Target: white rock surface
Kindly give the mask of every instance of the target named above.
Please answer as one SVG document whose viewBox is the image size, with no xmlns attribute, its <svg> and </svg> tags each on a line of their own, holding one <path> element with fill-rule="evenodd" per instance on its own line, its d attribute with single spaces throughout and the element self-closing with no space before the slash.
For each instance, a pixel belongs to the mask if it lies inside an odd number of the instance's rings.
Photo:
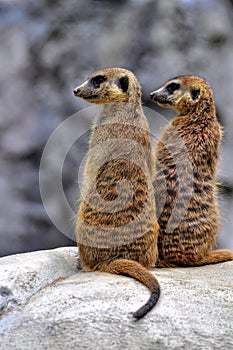
<svg viewBox="0 0 233 350">
<path fill-rule="evenodd" d="M 77 273 L 77 248 L 73 247 L 68 247 L 66 248 L 61 248 L 48 251 L 41 251 L 30 253 L 13 255 L 6 257 L 0 259 L 0 298 L 0 316 L 4 309 L 6 311 L 13 304 L 19 305 L 26 302 L 30 297 L 56 280 L 62 277 L 66 277 Z"/>
<path fill-rule="evenodd" d="M 85 349 L 149 349 L 162 350 L 166 349 L 211 350 L 233 350 L 233 283 L 232 278 L 233 262 L 195 268 L 163 269 L 154 269 L 153 274 L 158 277 L 162 290 L 160 301 L 157 306 L 143 319 L 136 322 L 132 317 L 132 312 L 138 308 L 147 300 L 149 293 L 147 289 L 139 283 L 130 278 L 100 273 L 80 273 L 77 269 L 77 249 L 70 247 L 6 257 L 0 260 L 0 311 L 2 315 L 0 319 L 0 349 L 4 350 Z"/>
<path fill-rule="evenodd" d="M 0 256 L 61 246 L 74 244 L 67 236 L 61 234 L 54 224 L 54 215 L 59 217 L 62 223 L 73 230 L 71 218 L 64 209 L 62 199 L 58 200 L 57 191 L 53 189 L 56 183 L 60 152 L 69 138 L 69 133 L 60 139 L 59 151 L 52 153 L 54 167 L 48 167 L 43 174 L 44 185 L 48 191 L 51 213 L 49 218 L 42 203 L 39 189 L 38 172 L 42 152 L 50 136 L 58 125 L 74 113 L 83 109 L 88 110 L 90 105 L 74 97 L 72 91 L 77 85 L 85 80 L 90 73 L 103 67 L 124 67 L 133 71 L 142 85 L 143 105 L 159 112 L 156 118 L 154 112 L 150 120 L 151 136 L 159 135 L 157 126 L 162 117 L 168 119 L 168 110 L 160 109 L 150 102 L 150 92 L 158 88 L 167 80 L 182 74 L 197 74 L 208 80 L 213 88 L 219 119 L 225 130 L 222 144 L 218 181 L 224 185 L 220 205 L 222 221 L 218 245 L 233 250 L 233 119 L 232 115 L 233 107 L 233 39 L 232 0 L 127 0 L 123 1 L 65 0 L 0 0 L 0 7 L 0 153 L 0 198 L 4 198 L 0 212 Z M 78 114 L 76 127 L 71 130 L 77 132 L 77 139 L 68 152 L 63 166 L 62 179 L 65 195 L 72 209 L 80 196 L 78 182 L 78 170 L 82 168 L 82 162 L 87 151 L 91 124 L 86 116 Z"/>
</svg>

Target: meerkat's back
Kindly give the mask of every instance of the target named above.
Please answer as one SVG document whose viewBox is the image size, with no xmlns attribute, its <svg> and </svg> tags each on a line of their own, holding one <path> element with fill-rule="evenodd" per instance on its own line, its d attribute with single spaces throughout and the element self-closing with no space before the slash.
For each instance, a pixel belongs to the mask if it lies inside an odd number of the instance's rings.
<svg viewBox="0 0 233 350">
<path fill-rule="evenodd" d="M 133 74 L 127 70 L 116 68 L 108 68 L 92 74 L 87 81 L 75 90 L 76 95 L 92 103 L 103 104 L 103 109 L 96 118 L 93 126 L 88 156 L 85 169 L 83 197 L 78 214 L 77 226 L 76 230 L 81 264 L 83 269 L 94 271 L 95 270 L 128 275 L 137 279 L 146 285 L 151 290 L 151 297 L 148 302 L 134 314 L 135 318 L 141 318 L 155 305 L 159 296 L 159 283 L 147 269 L 156 265 L 158 252 L 157 247 L 158 225 L 156 218 L 156 211 L 152 185 L 153 157 L 151 153 L 148 125 L 141 106 L 140 86 Z"/>
<path fill-rule="evenodd" d="M 175 266 L 180 265 L 193 266 L 216 263 L 233 259 L 233 253 L 227 250 L 219 250 L 213 251 L 219 227 L 219 213 L 217 203 L 217 196 L 216 173 L 219 155 L 219 148 L 222 132 L 216 117 L 213 95 L 209 84 L 204 80 L 195 76 L 181 76 L 170 80 L 157 90 L 151 93 L 152 100 L 163 107 L 175 109 L 179 113 L 164 130 L 156 145 L 155 154 L 157 161 L 157 169 L 155 181 L 156 202 L 160 212 L 158 220 L 160 225 L 160 232 L 158 242 L 160 266 Z"/>
</svg>

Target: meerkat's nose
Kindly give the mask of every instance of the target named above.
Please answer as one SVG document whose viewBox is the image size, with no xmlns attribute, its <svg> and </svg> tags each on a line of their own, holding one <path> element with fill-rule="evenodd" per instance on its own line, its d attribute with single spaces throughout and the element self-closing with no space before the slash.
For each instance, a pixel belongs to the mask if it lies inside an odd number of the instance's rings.
<svg viewBox="0 0 233 350">
<path fill-rule="evenodd" d="M 153 100 L 154 95 L 155 97 L 155 92 L 151 92 L 150 94 L 150 98 Z"/>
<path fill-rule="evenodd" d="M 79 88 L 75 88 L 73 91 L 74 96 L 75 95 L 78 95 L 80 93 L 80 89 Z"/>
</svg>

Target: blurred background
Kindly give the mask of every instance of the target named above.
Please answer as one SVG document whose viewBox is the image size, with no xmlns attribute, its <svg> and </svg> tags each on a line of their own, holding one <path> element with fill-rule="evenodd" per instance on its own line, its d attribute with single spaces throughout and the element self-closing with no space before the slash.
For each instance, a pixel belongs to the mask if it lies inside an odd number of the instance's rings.
<svg viewBox="0 0 233 350">
<path fill-rule="evenodd" d="M 132 70 L 137 76 L 142 86 L 144 105 L 156 110 L 156 106 L 150 104 L 148 97 L 150 92 L 161 85 L 166 80 L 180 74 L 198 74 L 211 83 L 214 92 L 219 120 L 225 129 L 221 152 L 221 160 L 218 178 L 221 183 L 220 193 L 221 227 L 218 243 L 219 247 L 227 247 L 233 249 L 233 46 L 233 0 L 128 0 L 124 1 L 64 0 L 0 0 L 0 170 L 0 196 L 1 200 L 0 221 L 0 256 L 16 253 L 76 244 L 67 238 L 52 224 L 43 207 L 39 189 L 39 166 L 43 149 L 49 137 L 58 125 L 69 116 L 87 105 L 72 96 L 72 90 L 88 76 L 90 72 L 103 67 L 119 66 Z M 86 134 L 72 148 L 66 159 L 63 171 L 63 183 L 66 195 L 72 207 L 78 196 L 77 169 L 88 147 Z M 58 202 L 54 200 L 52 204 L 56 213 L 62 218 L 63 213 Z M 79 120 L 89 128 L 89 120 Z M 157 109 L 161 114 L 166 111 Z"/>
</svg>

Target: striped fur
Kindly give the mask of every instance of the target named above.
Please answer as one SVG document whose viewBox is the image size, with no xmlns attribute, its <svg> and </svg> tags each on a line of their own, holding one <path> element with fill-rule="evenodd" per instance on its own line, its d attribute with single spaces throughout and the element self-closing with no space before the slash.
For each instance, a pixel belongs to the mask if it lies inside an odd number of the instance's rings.
<svg viewBox="0 0 233 350">
<path fill-rule="evenodd" d="M 103 108 L 93 125 L 88 156 L 86 163 L 83 187 L 83 196 L 78 213 L 76 233 L 79 250 L 81 265 L 84 270 L 105 272 L 128 275 L 140 281 L 150 289 L 151 296 L 147 303 L 135 313 L 134 317 L 138 319 L 142 317 L 153 308 L 159 298 L 160 288 L 157 279 L 146 269 L 156 266 L 158 252 L 157 247 L 158 227 L 152 181 L 154 168 L 147 122 L 142 110 L 140 86 L 132 72 L 118 68 L 107 68 L 92 74 L 87 81 L 74 91 L 75 95 L 93 103 L 103 103 Z M 123 187 L 123 191 L 119 190 L 119 185 Z"/>
<path fill-rule="evenodd" d="M 157 208 L 160 212 L 158 220 L 160 227 L 158 242 L 159 256 L 158 266 L 162 267 L 167 266 L 195 266 L 233 260 L 233 253 L 227 250 L 212 250 L 215 245 L 219 228 L 219 214 L 217 202 L 217 192 L 216 173 L 219 156 L 219 147 L 222 135 L 221 127 L 217 121 L 212 91 L 208 83 L 204 80 L 195 76 L 182 76 L 173 79 L 164 84 L 161 88 L 151 93 L 152 100 L 163 107 L 173 108 L 179 113 L 163 131 L 155 146 L 155 156 L 157 160 L 155 183 L 154 181 Z"/>
</svg>

